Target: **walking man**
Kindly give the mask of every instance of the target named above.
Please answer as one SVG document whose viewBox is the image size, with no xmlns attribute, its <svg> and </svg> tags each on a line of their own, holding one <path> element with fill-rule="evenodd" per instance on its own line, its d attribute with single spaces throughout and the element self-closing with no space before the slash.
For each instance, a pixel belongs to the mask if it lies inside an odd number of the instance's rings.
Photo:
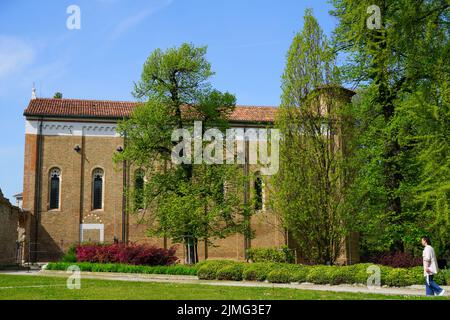
<svg viewBox="0 0 450 320">
<path fill-rule="evenodd" d="M 431 245 L 431 239 L 427 236 L 422 237 L 422 245 L 424 246 L 423 255 L 423 260 L 424 274 L 426 281 L 426 295 L 429 296 L 437 295 L 438 296 L 442 296 L 445 294 L 445 290 L 441 288 L 435 283 L 433 279 L 434 275 L 438 273 L 438 266 L 434 249 Z"/>
</svg>

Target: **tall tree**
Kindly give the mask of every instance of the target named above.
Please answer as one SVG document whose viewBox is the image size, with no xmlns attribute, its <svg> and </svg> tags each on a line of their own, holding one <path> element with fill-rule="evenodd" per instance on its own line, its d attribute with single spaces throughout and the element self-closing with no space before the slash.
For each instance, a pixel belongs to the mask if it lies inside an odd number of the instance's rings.
<svg viewBox="0 0 450 320">
<path fill-rule="evenodd" d="M 141 106 L 137 107 L 130 118 L 120 123 L 119 132 L 126 138 L 126 149 L 115 157 L 117 161 L 127 161 L 129 165 L 143 171 L 146 177 L 139 201 L 143 202 L 149 228 L 149 236 L 166 236 L 176 243 L 186 243 L 186 263 L 194 263 L 198 260 L 197 245 L 199 239 L 211 244 L 212 239 L 224 237 L 233 232 L 239 232 L 240 203 L 237 197 L 238 192 L 225 192 L 224 184 L 239 186 L 238 177 L 232 165 L 207 164 L 204 159 L 194 163 L 193 159 L 179 163 L 172 163 L 172 155 L 187 156 L 176 152 L 174 148 L 179 142 L 172 142 L 172 135 L 175 129 L 186 129 L 192 137 L 194 120 L 202 121 L 202 136 L 209 127 L 224 131 L 228 125 L 227 116 L 233 111 L 235 104 L 235 97 L 228 93 L 222 93 L 212 89 L 208 79 L 213 73 L 205 57 L 206 47 L 195 47 L 189 44 L 184 44 L 177 48 L 171 48 L 163 52 L 159 48 L 150 55 L 144 65 L 141 79 L 135 86 L 134 95 L 143 102 Z M 183 142 L 190 146 L 191 141 L 183 136 Z"/>
<path fill-rule="evenodd" d="M 338 95 L 345 95 L 345 90 L 339 89 L 335 65 L 335 59 L 327 39 L 313 15 L 311 10 L 305 10 L 303 30 L 295 35 L 287 55 L 287 62 L 282 80 L 282 100 L 276 124 L 282 135 L 280 150 L 280 169 L 275 178 L 275 208 L 281 215 L 287 229 L 296 241 L 303 257 L 312 262 L 319 263 L 334 263 L 340 254 L 340 247 L 346 232 L 344 212 L 340 208 L 344 198 L 344 159 L 342 150 L 337 142 L 339 138 L 337 134 L 343 124 L 339 111 L 339 102 L 343 101 Z"/>
<path fill-rule="evenodd" d="M 364 246 L 377 250 L 405 250 L 405 245 L 416 242 L 419 235 L 427 230 L 431 232 L 436 216 L 424 217 L 423 204 L 432 211 L 448 217 L 448 187 L 438 198 L 446 204 L 438 210 L 437 197 L 428 197 L 430 191 L 436 196 L 437 185 L 444 186 L 448 181 L 448 145 L 442 145 L 442 139 L 448 135 L 448 123 L 444 120 L 448 111 L 448 92 L 445 84 L 448 80 L 448 66 L 442 61 L 448 61 L 448 38 L 449 6 L 447 1 L 394 0 L 333 0 L 336 9 L 331 13 L 339 19 L 339 24 L 335 31 L 336 50 L 346 54 L 347 60 L 342 69 L 346 80 L 360 87 L 359 98 L 354 110 L 359 128 L 359 150 L 357 159 L 359 168 L 353 194 L 354 213 L 360 215 L 361 229 L 364 235 Z M 422 160 L 432 158 L 430 147 L 440 145 L 439 160 L 433 159 L 433 168 L 443 173 L 444 177 L 430 176 L 425 185 L 420 181 L 430 173 L 430 165 Z M 381 23 L 371 23 L 371 19 L 376 19 Z M 432 115 L 432 108 L 439 112 Z"/>
</svg>

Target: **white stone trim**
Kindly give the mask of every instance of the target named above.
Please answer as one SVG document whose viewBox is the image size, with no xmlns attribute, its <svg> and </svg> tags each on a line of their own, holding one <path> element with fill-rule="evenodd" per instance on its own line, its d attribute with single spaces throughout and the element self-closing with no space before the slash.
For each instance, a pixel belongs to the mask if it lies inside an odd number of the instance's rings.
<svg viewBox="0 0 450 320">
<path fill-rule="evenodd" d="M 43 135 L 50 136 L 79 136 L 104 137 L 117 137 L 121 136 L 116 131 L 117 123 L 96 122 L 68 122 L 44 120 L 42 128 L 43 131 Z M 237 141 L 243 141 L 243 136 L 247 131 L 247 134 L 252 133 L 257 135 L 253 137 L 248 137 L 250 141 L 260 141 L 258 129 L 264 129 L 266 128 L 252 127 L 236 127 L 232 126 L 231 129 L 238 129 L 238 135 L 232 140 Z M 39 120 L 26 120 L 25 125 L 25 133 L 35 135 L 38 133 L 39 124 Z M 226 138 L 226 134 L 224 133 L 224 138 Z"/>
<path fill-rule="evenodd" d="M 99 238 L 100 240 L 100 242 L 104 242 L 104 224 L 80 224 L 80 242 L 82 242 L 84 241 L 83 236 L 83 231 L 86 230 L 99 230 L 100 234 Z"/>
<path fill-rule="evenodd" d="M 74 122 L 46 121 L 43 121 L 42 130 L 43 135 L 50 136 L 81 136 L 104 137 L 119 137 L 120 135 L 116 132 L 117 124 L 113 123 Z M 35 135 L 38 133 L 39 121 L 35 120 L 26 120 L 25 127 L 25 133 Z"/>
</svg>

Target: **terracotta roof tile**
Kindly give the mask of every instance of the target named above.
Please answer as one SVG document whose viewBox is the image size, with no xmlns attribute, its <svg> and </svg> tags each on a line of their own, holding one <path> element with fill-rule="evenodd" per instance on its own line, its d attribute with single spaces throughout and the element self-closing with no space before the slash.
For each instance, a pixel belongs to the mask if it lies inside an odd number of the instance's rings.
<svg viewBox="0 0 450 320">
<path fill-rule="evenodd" d="M 28 117 L 37 116 L 63 118 L 90 118 L 113 119 L 120 119 L 129 117 L 132 111 L 138 104 L 137 102 L 124 102 L 118 101 L 96 100 L 64 99 L 39 98 L 31 100 L 28 106 L 24 111 L 24 115 Z M 274 122 L 277 107 L 246 106 L 236 106 L 235 110 L 229 117 L 229 121 L 242 122 Z"/>
</svg>

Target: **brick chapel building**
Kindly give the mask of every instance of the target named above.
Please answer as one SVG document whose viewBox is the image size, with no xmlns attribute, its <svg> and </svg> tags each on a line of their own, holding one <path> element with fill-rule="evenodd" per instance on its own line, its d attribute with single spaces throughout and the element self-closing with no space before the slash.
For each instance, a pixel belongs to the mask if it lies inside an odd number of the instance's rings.
<svg viewBox="0 0 450 320">
<path fill-rule="evenodd" d="M 139 216 L 126 213 L 127 204 L 126 189 L 135 185 L 135 173 L 128 167 L 113 162 L 113 155 L 125 147 L 123 138 L 116 131 L 117 122 L 129 116 L 137 104 L 132 102 L 37 98 L 33 97 L 24 112 L 25 120 L 25 148 L 23 202 L 23 209 L 31 213 L 30 233 L 27 237 L 30 260 L 45 262 L 59 259 L 72 244 L 88 241 L 94 241 L 110 243 L 114 241 L 156 244 L 160 247 L 170 245 L 166 239 L 149 238 L 146 234 L 147 226 L 138 222 Z M 277 247 L 290 243 L 287 232 L 283 229 L 275 214 L 266 208 L 266 186 L 259 182 L 263 204 L 261 210 L 251 218 L 251 227 L 255 233 L 249 244 L 241 233 L 214 241 L 214 246 L 208 248 L 208 258 L 223 258 L 239 260 L 245 259 L 245 247 Z M 229 117 L 230 127 L 249 128 L 267 127 L 273 125 L 277 111 L 276 107 L 238 106 Z M 342 256 L 342 263 L 352 263 L 358 261 L 357 240 L 346 238 Z M 177 255 L 180 259 L 184 258 L 183 246 L 179 245 Z M 202 260 L 203 244 L 199 243 L 199 258 Z M 258 182 L 253 180 L 249 185 L 254 188 Z"/>
</svg>

